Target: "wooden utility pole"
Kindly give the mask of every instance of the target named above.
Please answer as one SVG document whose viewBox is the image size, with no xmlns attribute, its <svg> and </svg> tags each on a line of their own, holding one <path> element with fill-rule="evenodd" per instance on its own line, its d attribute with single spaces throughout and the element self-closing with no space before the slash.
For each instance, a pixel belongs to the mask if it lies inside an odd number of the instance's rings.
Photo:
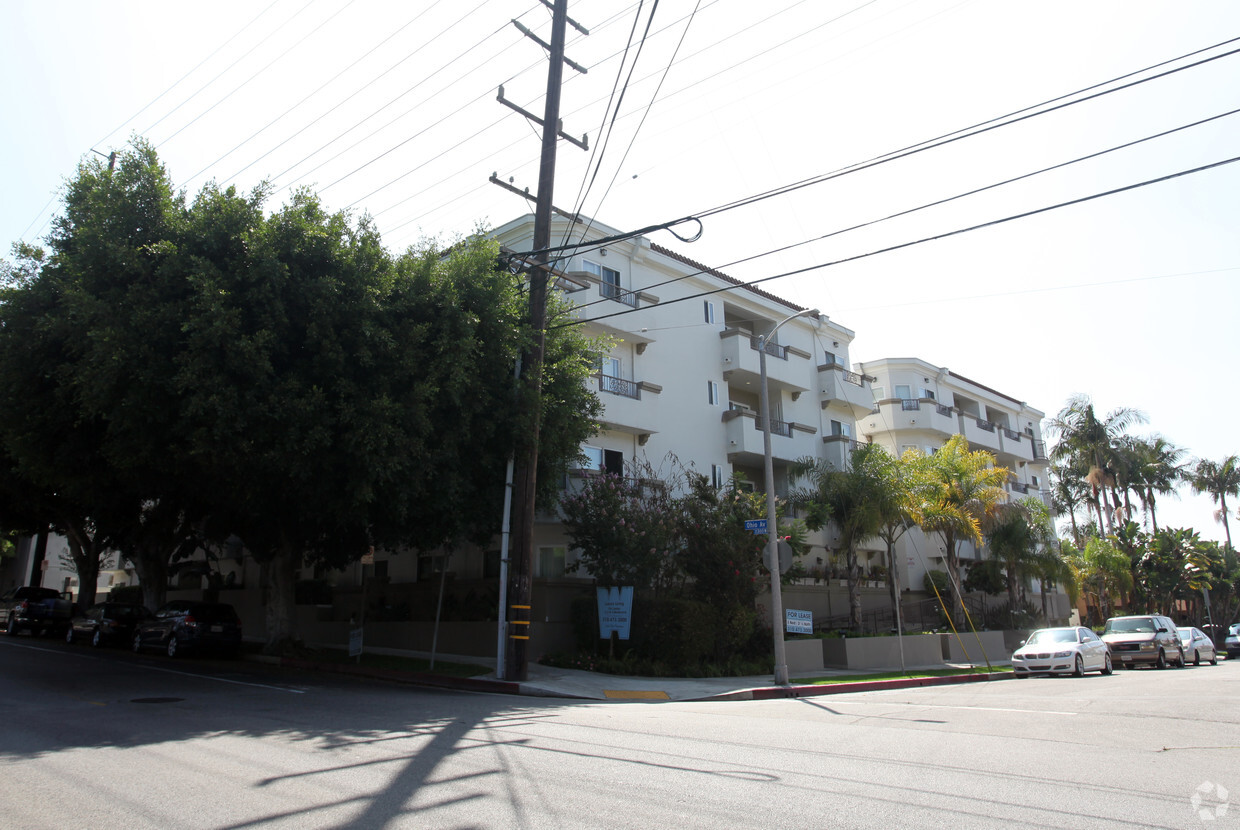
<svg viewBox="0 0 1240 830">
<path fill-rule="evenodd" d="M 547 45 L 524 28 L 523 33 L 549 50 L 550 59 L 544 114 L 542 120 L 542 147 L 533 236 L 534 266 L 530 272 L 528 321 L 535 338 L 521 361 L 522 387 L 525 391 L 524 408 L 528 429 L 523 450 L 517 456 L 513 481 L 512 550 L 508 571 L 506 629 L 508 633 L 503 663 L 503 679 L 513 681 L 528 680 L 528 647 L 532 618 L 533 539 L 540 425 L 542 363 L 544 358 L 549 253 L 556 154 L 559 126 L 560 92 L 563 75 L 568 0 L 554 0 L 551 42 Z M 504 99 L 501 87 L 499 99 L 508 106 L 514 106 Z M 514 107 L 536 122 L 537 118 Z"/>
</svg>

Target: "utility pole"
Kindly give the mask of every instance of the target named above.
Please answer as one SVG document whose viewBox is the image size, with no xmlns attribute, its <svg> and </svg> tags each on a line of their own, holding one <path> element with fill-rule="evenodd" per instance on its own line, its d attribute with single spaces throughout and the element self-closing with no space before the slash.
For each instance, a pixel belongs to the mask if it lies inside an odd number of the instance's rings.
<svg viewBox="0 0 1240 830">
<path fill-rule="evenodd" d="M 513 510 L 512 549 L 507 577 L 506 629 L 508 633 L 502 668 L 503 680 L 520 681 L 528 679 L 528 645 L 532 620 L 533 535 L 535 514 L 536 475 L 539 446 L 542 365 L 544 357 L 549 253 L 556 153 L 559 128 L 560 92 L 565 62 L 584 72 L 564 57 L 567 17 L 567 0 L 554 0 L 551 41 L 548 45 L 519 25 L 521 32 L 549 50 L 549 67 L 544 115 L 542 119 L 542 147 L 533 236 L 534 265 L 530 273 L 528 322 L 535 338 L 521 359 L 521 376 L 526 394 L 522 409 L 529 423 L 525 446 L 516 458 L 513 485 Z M 501 86 L 499 100 L 537 123 L 537 118 L 506 101 Z"/>
</svg>

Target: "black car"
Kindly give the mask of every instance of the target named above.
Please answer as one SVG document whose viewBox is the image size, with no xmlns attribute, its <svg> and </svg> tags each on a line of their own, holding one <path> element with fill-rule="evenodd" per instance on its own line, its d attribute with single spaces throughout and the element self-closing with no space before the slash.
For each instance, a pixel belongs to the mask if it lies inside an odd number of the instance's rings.
<svg viewBox="0 0 1240 830">
<path fill-rule="evenodd" d="M 167 603 L 155 613 L 153 617 L 138 624 L 131 639 L 133 651 L 138 652 L 145 648 L 160 648 L 171 658 L 185 651 L 218 651 L 234 657 L 239 651 L 242 633 L 241 622 L 231 604 L 178 600 Z"/>
<path fill-rule="evenodd" d="M 83 616 L 74 617 L 66 634 L 66 642 L 87 641 L 93 646 L 98 647 L 107 644 L 126 644 L 130 642 L 137 624 L 153 617 L 152 613 L 140 604 L 105 602 L 94 606 Z"/>
</svg>

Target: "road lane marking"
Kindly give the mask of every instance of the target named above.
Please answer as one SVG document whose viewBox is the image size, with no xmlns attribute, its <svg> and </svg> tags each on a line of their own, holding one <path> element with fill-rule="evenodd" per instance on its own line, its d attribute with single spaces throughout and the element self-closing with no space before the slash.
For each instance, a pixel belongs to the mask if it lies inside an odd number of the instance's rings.
<svg viewBox="0 0 1240 830">
<path fill-rule="evenodd" d="M 1073 712 L 1050 710 L 1034 710 L 1011 708 L 968 706 L 886 701 L 845 701 L 837 700 L 832 701 L 832 705 L 884 705 L 889 706 L 896 705 L 923 708 L 958 709 L 972 711 L 982 711 L 1016 713 L 1041 714 L 1067 716 L 1077 716 L 1079 712 Z"/>
<path fill-rule="evenodd" d="M 137 663 L 128 663 L 130 665 L 149 670 L 220 682 L 299 694 L 304 694 L 307 690 L 291 687 L 270 685 L 229 679 L 215 676 L 175 670 Z M 66 654 L 65 650 L 48 648 L 39 646 L 13 643 L 12 646 L 56 654 Z M 93 660 L 104 660 L 104 657 L 83 653 L 72 656 Z"/>
</svg>

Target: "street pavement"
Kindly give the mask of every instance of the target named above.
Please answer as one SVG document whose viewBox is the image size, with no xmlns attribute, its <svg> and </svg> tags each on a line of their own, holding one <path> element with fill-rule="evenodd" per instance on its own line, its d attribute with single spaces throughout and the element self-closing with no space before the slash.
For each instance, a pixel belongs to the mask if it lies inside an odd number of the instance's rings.
<svg viewBox="0 0 1240 830">
<path fill-rule="evenodd" d="M 775 685 L 772 675 L 742 677 L 680 678 L 620 676 L 534 664 L 528 666 L 527 679 L 515 682 L 498 679 L 492 670 L 467 679 L 430 673 L 417 673 L 336 663 L 330 664 L 285 659 L 279 662 L 287 666 L 438 687 L 529 696 L 579 699 L 656 702 L 661 701 L 753 700 L 805 697 L 832 694 L 1004 680 L 1013 679 L 1012 674 L 966 674 L 942 677 L 912 677 L 882 680 L 861 680 L 822 685 L 799 682 L 807 679 L 893 673 L 902 671 L 899 667 L 869 669 L 864 671 L 829 669 L 793 674 L 787 686 Z M 907 673 L 946 668 L 969 669 L 969 664 L 938 665 L 906 668 Z M 447 662 L 473 662 L 478 659 L 440 655 L 437 659 Z M 430 654 L 418 652 L 401 652 L 402 656 L 428 658 Z M 275 658 L 253 656 L 254 661 L 275 662 Z"/>
</svg>

